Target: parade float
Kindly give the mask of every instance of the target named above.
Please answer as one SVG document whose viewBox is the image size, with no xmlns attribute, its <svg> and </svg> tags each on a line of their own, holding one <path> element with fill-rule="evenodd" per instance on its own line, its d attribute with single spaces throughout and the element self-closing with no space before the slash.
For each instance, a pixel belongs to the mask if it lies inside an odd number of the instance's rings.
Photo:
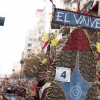
<svg viewBox="0 0 100 100">
<path fill-rule="evenodd" d="M 62 47 L 60 51 L 56 53 L 55 57 L 49 65 L 48 64 L 48 62 L 46 62 L 46 66 L 47 64 L 49 67 L 49 71 L 52 73 L 48 75 L 50 79 L 47 80 L 47 83 L 51 83 L 46 87 L 46 92 L 42 92 L 43 98 L 39 99 L 42 100 L 95 100 L 99 97 L 100 89 L 100 85 L 96 77 L 98 74 L 97 57 L 96 59 L 97 55 L 94 52 L 91 42 L 89 38 L 88 29 L 93 31 L 94 33 L 100 31 L 100 18 L 99 16 L 95 16 L 91 14 L 85 13 L 75 12 L 67 10 L 56 8 L 57 7 L 53 4 L 52 0 L 49 0 L 52 2 L 53 6 L 53 17 L 52 21 L 53 23 L 65 26 L 74 27 L 73 31 L 66 37 L 66 41 L 64 42 Z M 97 42 L 97 47 L 99 53 L 99 48 L 99 42 Z M 50 37 L 49 39 L 49 43 L 51 43 Z M 49 55 L 50 57 L 50 53 L 49 51 Z M 45 63 L 43 63 L 44 64 L 45 66 Z"/>
</svg>

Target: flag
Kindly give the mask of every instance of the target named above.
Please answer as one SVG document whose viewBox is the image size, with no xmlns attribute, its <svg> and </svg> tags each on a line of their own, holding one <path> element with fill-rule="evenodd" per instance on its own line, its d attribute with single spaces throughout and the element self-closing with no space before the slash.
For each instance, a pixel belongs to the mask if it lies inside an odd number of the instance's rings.
<svg viewBox="0 0 100 100">
<path fill-rule="evenodd" d="M 49 53 L 50 49 L 50 45 L 51 41 L 50 41 L 47 48 L 47 52 L 45 53 Z"/>
<path fill-rule="evenodd" d="M 49 48 L 50 41 L 49 40 L 45 42 L 42 48 L 42 50 L 45 52 L 43 53 L 48 53 L 46 52 L 50 49 Z"/>
<path fill-rule="evenodd" d="M 78 6 L 78 13 L 80 13 L 80 0 L 78 0 L 77 4 Z"/>
<path fill-rule="evenodd" d="M 70 5 L 72 8 L 72 0 L 70 0 Z"/>
<path fill-rule="evenodd" d="M 96 0 L 94 0 L 92 7 L 92 10 L 96 5 L 97 4 Z"/>
<path fill-rule="evenodd" d="M 86 6 L 86 12 L 88 13 L 93 4 L 93 1 L 90 1 Z"/>
</svg>

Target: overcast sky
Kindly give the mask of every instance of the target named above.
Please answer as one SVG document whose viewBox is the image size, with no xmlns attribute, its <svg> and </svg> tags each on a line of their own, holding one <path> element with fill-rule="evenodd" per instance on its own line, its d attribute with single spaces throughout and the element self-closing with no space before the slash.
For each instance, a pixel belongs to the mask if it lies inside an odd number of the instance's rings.
<svg viewBox="0 0 100 100">
<path fill-rule="evenodd" d="M 21 60 L 21 54 L 24 49 L 26 33 L 27 34 L 30 28 L 31 30 L 35 24 L 36 26 L 36 20 L 35 13 L 37 8 L 43 8 L 44 4 L 45 3 L 39 2 L 43 0 L 0 0 L 0 16 L 4 16 L 5 17 L 5 21 L 4 26 L 0 26 L 0 73 L 11 73 L 12 71 L 13 62 L 16 62 Z"/>
</svg>

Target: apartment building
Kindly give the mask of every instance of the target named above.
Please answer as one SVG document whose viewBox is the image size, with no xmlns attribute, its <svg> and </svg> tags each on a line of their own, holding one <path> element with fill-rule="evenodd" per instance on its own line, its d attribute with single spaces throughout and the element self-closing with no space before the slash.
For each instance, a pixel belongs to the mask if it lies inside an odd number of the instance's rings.
<svg viewBox="0 0 100 100">
<path fill-rule="evenodd" d="M 20 65 L 21 66 L 20 69 L 20 76 L 23 77 L 24 64 L 24 60 L 28 55 L 29 54 L 34 52 L 33 44 L 34 45 L 35 44 L 34 41 L 35 40 L 34 37 L 34 33 L 33 29 L 30 29 L 27 35 L 26 34 L 25 42 L 25 46 L 21 56 Z"/>
<path fill-rule="evenodd" d="M 19 74 L 21 70 L 21 66 L 20 62 L 14 62 L 13 65 L 12 72 L 18 74 Z"/>
<path fill-rule="evenodd" d="M 25 42 L 24 55 L 24 57 L 27 57 L 28 54 L 32 52 L 33 52 L 33 42 L 34 44 L 33 40 L 34 42 L 33 33 L 34 35 L 33 30 L 32 28 L 31 31 L 30 29 L 26 37 Z"/>
<path fill-rule="evenodd" d="M 44 0 L 45 3 L 42 8 L 39 8 L 37 9 L 35 14 L 38 19 L 36 26 L 34 29 L 35 36 L 33 48 L 34 46 L 35 50 L 34 49 L 35 53 L 41 52 L 41 50 L 43 43 L 43 34 L 45 33 L 49 33 L 47 32 L 46 32 L 46 28 L 48 24 L 47 25 L 47 20 L 46 20 L 48 17 L 46 17 L 46 3 Z M 50 19 L 51 18 L 49 18 L 49 19 Z"/>
</svg>

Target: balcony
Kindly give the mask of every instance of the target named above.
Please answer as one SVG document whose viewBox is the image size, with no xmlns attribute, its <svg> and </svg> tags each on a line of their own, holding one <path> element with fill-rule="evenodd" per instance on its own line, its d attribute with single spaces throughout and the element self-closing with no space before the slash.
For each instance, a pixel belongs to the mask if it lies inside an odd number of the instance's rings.
<svg viewBox="0 0 100 100">
<path fill-rule="evenodd" d="M 27 47 L 28 50 L 29 48 L 29 50 L 34 48 L 32 47 Z"/>
<path fill-rule="evenodd" d="M 32 47 L 32 44 L 29 44 L 26 46 L 31 47 Z"/>
</svg>

